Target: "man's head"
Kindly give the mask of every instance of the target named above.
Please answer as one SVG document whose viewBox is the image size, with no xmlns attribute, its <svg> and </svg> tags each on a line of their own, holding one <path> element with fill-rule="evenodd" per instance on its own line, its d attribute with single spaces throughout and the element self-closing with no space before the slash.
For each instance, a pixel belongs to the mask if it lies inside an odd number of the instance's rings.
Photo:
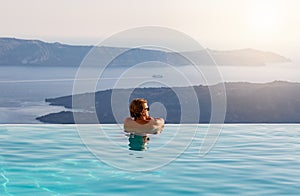
<svg viewBox="0 0 300 196">
<path fill-rule="evenodd" d="M 149 108 L 147 104 L 147 100 L 146 100 L 142 98 L 137 98 L 133 100 L 130 105 L 130 112 L 131 118 L 132 116 L 135 120 L 143 117 L 144 116 L 148 117 L 149 116 L 148 114 Z"/>
</svg>

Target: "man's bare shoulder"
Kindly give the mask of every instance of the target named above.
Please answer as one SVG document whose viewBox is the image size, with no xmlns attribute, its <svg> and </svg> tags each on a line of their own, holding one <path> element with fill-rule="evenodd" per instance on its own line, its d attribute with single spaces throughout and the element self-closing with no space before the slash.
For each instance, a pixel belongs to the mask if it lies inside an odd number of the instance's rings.
<svg viewBox="0 0 300 196">
<path fill-rule="evenodd" d="M 135 121 L 130 117 L 128 117 L 124 119 L 124 123 L 129 122 Z"/>
<path fill-rule="evenodd" d="M 155 124 L 158 125 L 163 125 L 165 122 L 163 118 L 154 118 Z"/>
<path fill-rule="evenodd" d="M 148 122 L 149 123 L 141 124 L 140 124 L 136 122 L 131 118 L 129 117 L 124 119 L 124 128 L 126 132 L 143 133 L 147 133 L 156 134 L 159 132 L 157 131 L 163 129 L 164 125 L 164 119 L 160 118 L 153 118 L 151 117 Z"/>
</svg>

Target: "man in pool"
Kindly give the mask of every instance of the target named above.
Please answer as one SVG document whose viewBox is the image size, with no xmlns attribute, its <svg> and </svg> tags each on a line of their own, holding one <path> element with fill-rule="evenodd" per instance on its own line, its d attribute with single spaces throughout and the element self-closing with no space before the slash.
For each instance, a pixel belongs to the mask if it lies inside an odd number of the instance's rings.
<svg viewBox="0 0 300 196">
<path fill-rule="evenodd" d="M 150 117 L 149 112 L 149 108 L 147 104 L 147 100 L 146 100 L 142 98 L 136 98 L 130 103 L 130 107 L 129 108 L 131 117 L 126 118 L 124 121 L 124 130 L 129 133 L 140 136 L 144 136 L 147 137 L 147 134 L 157 134 L 161 132 L 163 130 L 164 126 L 164 119 L 160 118 L 154 118 Z"/>
</svg>

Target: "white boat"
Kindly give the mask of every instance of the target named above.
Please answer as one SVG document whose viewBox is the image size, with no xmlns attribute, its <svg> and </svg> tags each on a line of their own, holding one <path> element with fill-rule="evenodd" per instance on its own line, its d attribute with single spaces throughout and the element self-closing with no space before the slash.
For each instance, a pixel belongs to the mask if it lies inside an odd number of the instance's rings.
<svg viewBox="0 0 300 196">
<path fill-rule="evenodd" d="M 155 74 L 151 76 L 154 78 L 163 78 L 163 75 Z"/>
</svg>

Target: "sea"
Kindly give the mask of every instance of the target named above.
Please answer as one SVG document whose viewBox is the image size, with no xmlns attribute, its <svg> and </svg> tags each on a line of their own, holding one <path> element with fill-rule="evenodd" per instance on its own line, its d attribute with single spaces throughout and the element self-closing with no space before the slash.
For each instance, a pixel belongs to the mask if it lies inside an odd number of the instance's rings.
<svg viewBox="0 0 300 196">
<path fill-rule="evenodd" d="M 217 133 L 209 134 L 209 124 L 187 124 L 181 125 L 167 124 L 160 135 L 150 135 L 150 139 L 146 143 L 123 132 L 122 124 L 100 125 L 71 125 L 43 124 L 34 119 L 39 116 L 68 109 L 62 107 L 52 106 L 45 102 L 45 98 L 53 98 L 72 94 L 79 69 L 72 67 L 38 67 L 0 66 L 0 195 L 149 195 L 299 195 L 300 191 L 300 126 L 296 124 L 223 124 Z M 88 90 L 90 85 L 94 85 L 94 90 L 99 90 L 119 88 L 200 85 L 215 84 L 219 82 L 237 82 L 242 81 L 263 83 L 278 80 L 299 82 L 299 69 L 296 64 L 278 64 L 261 67 L 220 67 L 216 70 L 208 68 L 201 73 L 193 71 L 194 67 L 184 67 L 180 69 L 172 67 L 139 67 L 132 69 L 111 68 L 96 79 L 87 77 L 80 80 L 88 88 L 81 88 L 82 93 Z M 86 76 L 94 76 L 99 70 L 94 68 L 84 69 Z"/>
<path fill-rule="evenodd" d="M 300 69 L 298 65 L 294 63 L 280 64 L 275 64 L 259 67 L 220 66 L 211 68 L 205 67 L 195 70 L 194 66 L 173 67 L 160 64 L 154 64 L 150 62 L 141 66 L 133 68 L 107 68 L 102 74 L 98 68 L 53 67 L 23 66 L 0 66 L 0 124 L 21 124 L 28 123 L 30 124 L 41 123 L 34 118 L 50 113 L 67 110 L 66 108 L 55 106 L 50 106 L 45 101 L 46 98 L 54 98 L 73 94 L 73 92 L 82 93 L 99 90 L 123 88 L 166 87 L 200 85 L 211 85 L 226 82 L 249 82 L 264 83 L 278 80 L 294 82 L 299 82 Z M 81 87 L 80 91 L 73 91 L 75 78 L 80 82 Z M 86 78 L 81 78 L 83 74 Z"/>
</svg>

